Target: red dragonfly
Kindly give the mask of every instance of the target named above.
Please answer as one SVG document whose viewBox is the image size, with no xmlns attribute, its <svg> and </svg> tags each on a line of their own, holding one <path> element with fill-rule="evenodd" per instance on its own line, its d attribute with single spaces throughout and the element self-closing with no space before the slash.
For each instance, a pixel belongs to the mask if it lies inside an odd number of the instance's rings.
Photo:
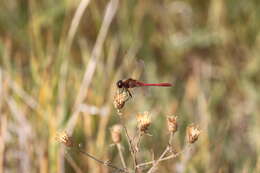
<svg viewBox="0 0 260 173">
<path fill-rule="evenodd" d="M 166 87 L 170 87 L 173 85 L 169 83 L 146 83 L 136 80 L 130 78 L 126 80 L 120 80 L 117 82 L 117 86 L 118 88 L 122 88 L 126 90 L 132 98 L 132 95 L 130 91 L 129 92 L 129 88 L 141 87 L 148 86 L 153 86 Z"/>
</svg>

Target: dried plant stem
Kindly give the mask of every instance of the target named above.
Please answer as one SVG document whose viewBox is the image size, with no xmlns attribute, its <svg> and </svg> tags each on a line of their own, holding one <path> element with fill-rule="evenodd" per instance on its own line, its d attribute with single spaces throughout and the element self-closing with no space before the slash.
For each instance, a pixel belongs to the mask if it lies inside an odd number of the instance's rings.
<svg viewBox="0 0 260 173">
<path fill-rule="evenodd" d="M 67 41 L 68 41 L 68 47 L 70 50 L 71 45 L 77 30 L 83 15 L 90 1 L 91 0 L 81 0 L 81 1 L 74 15 L 69 29 Z"/>
<path fill-rule="evenodd" d="M 73 112 L 70 119 L 68 121 L 67 125 L 67 129 L 68 133 L 72 133 L 77 121 L 80 110 L 79 111 L 79 106 L 80 106 L 87 95 L 89 87 L 92 81 L 102 50 L 103 46 L 103 44 L 107 35 L 110 25 L 115 15 L 118 8 L 119 1 L 117 0 L 110 0 L 106 8 L 106 10 L 102 23 L 98 36 L 93 49 L 91 55 L 88 65 L 85 71 L 83 79 L 78 93 L 74 105 L 75 110 Z"/>
<path fill-rule="evenodd" d="M 168 152 L 169 150 L 170 152 L 170 146 L 167 146 L 166 148 L 157 161 L 155 161 L 153 165 L 149 170 L 147 173 L 152 173 L 155 169 L 160 161 L 160 159 L 161 161 Z"/>
<path fill-rule="evenodd" d="M 126 135 L 126 136 L 129 146 L 132 158 L 134 162 L 135 173 L 136 171 L 137 173 L 137 168 L 136 166 L 138 165 L 136 156 L 136 152 L 134 148 L 134 146 L 131 139 L 129 135 L 126 127 L 125 124 L 122 114 L 123 113 L 118 113 L 120 120 L 120 122 L 123 127 L 124 131 Z"/>
<path fill-rule="evenodd" d="M 174 133 L 170 132 L 172 133 L 170 133 L 169 142 L 170 147 L 172 145 L 172 141 L 173 139 Z"/>
<path fill-rule="evenodd" d="M 158 161 L 159 164 L 159 162 L 167 160 L 178 157 L 180 155 L 185 152 L 189 147 L 190 149 L 190 145 L 189 144 L 185 146 L 183 150 L 177 153 L 175 153 L 166 157 L 156 160 Z M 154 161 L 150 161 L 148 162 L 142 163 L 137 166 L 138 168 L 152 164 L 156 163 Z"/>
<path fill-rule="evenodd" d="M 139 147 L 141 139 L 141 138 L 143 134 L 142 132 L 139 132 L 138 135 L 136 142 L 136 147 L 135 151 L 138 152 L 139 151 Z"/>
<path fill-rule="evenodd" d="M 84 151 L 79 148 L 76 148 L 78 152 L 79 152 L 84 155 L 94 160 L 103 165 L 114 169 L 118 171 L 119 172 L 127 172 L 126 170 L 119 168 L 115 166 L 108 162 L 97 159 L 96 157 Z"/>
<path fill-rule="evenodd" d="M 122 149 L 121 145 L 119 143 L 117 144 L 116 144 L 119 154 L 123 167 L 125 170 L 127 168 L 126 165 L 125 161 L 123 156 Z"/>
</svg>

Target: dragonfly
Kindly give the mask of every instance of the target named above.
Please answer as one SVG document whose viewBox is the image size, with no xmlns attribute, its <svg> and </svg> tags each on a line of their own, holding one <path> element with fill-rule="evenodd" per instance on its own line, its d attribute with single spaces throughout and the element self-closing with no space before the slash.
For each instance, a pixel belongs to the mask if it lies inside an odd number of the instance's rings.
<svg viewBox="0 0 260 173">
<path fill-rule="evenodd" d="M 173 85 L 170 83 L 146 83 L 130 78 L 125 80 L 121 80 L 117 81 L 117 84 L 116 84 L 119 89 L 122 89 L 126 91 L 130 96 L 131 98 L 132 96 L 132 95 L 130 91 L 129 90 L 130 88 L 141 87 L 151 86 L 164 87 L 170 87 Z"/>
</svg>

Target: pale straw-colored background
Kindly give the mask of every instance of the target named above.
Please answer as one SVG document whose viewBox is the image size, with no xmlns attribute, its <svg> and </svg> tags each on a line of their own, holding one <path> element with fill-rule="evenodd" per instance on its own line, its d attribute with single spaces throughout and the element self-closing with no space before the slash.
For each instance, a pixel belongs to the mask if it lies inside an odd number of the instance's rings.
<svg viewBox="0 0 260 173">
<path fill-rule="evenodd" d="M 167 144 L 168 138 L 166 119 L 168 115 L 178 115 L 179 130 L 174 137 L 173 147 L 179 152 L 185 144 L 185 130 L 188 124 L 197 123 L 202 130 L 199 140 L 194 144 L 191 150 L 173 160 L 163 162 L 158 168 L 158 172 L 207 172 L 211 173 L 238 172 L 260 172 L 260 91 L 260 4 L 258 0 L 189 0 L 183 1 L 155 0 L 21 0 L 2 0 L 0 4 L 0 172 L 21 173 L 38 172 L 42 173 L 85 172 L 93 173 L 108 172 L 109 169 L 82 155 L 65 150 L 55 140 L 56 133 L 66 129 L 85 150 L 104 160 L 109 159 L 115 165 L 121 165 L 116 148 L 111 145 L 110 128 L 119 121 L 112 103 L 116 87 L 115 82 L 122 78 L 134 77 L 149 82 L 171 82 L 175 86 L 171 88 L 153 88 L 143 91 L 139 89 L 134 91 L 134 98 L 126 104 L 124 111 L 127 125 L 132 134 L 136 127 L 135 115 L 139 112 L 149 111 L 152 117 L 152 124 L 149 130 L 151 137 L 145 136 L 142 140 L 140 157 L 145 161 L 152 160 L 153 152 L 156 159 Z M 128 164 L 132 162 L 125 138 L 123 137 L 124 154 Z"/>
</svg>

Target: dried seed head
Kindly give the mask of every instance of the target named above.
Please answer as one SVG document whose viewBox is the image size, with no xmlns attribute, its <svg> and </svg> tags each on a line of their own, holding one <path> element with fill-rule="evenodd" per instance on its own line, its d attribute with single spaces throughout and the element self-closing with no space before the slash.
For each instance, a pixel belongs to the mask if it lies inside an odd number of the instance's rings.
<svg viewBox="0 0 260 173">
<path fill-rule="evenodd" d="M 111 165 L 111 161 L 110 160 L 106 160 L 105 162 L 104 160 L 104 165 L 108 166 Z"/>
<path fill-rule="evenodd" d="M 151 122 L 151 117 L 150 117 L 148 112 L 144 112 L 142 115 L 141 113 L 137 114 L 137 115 L 138 127 L 141 132 L 145 132 L 147 131 L 149 126 L 150 126 Z"/>
<path fill-rule="evenodd" d="M 167 119 L 167 123 L 169 132 L 174 133 L 178 130 L 177 117 L 178 116 L 168 116 Z"/>
<path fill-rule="evenodd" d="M 193 142 L 197 141 L 198 138 L 201 132 L 201 130 L 196 126 L 192 124 L 193 125 L 188 126 L 187 129 L 187 139 L 189 143 L 195 143 Z"/>
<path fill-rule="evenodd" d="M 118 110 L 123 108 L 125 103 L 129 98 L 129 95 L 126 90 L 120 91 L 119 89 L 116 93 L 115 97 L 114 95 L 114 99 L 113 103 L 115 108 L 118 109 Z"/>
<path fill-rule="evenodd" d="M 118 124 L 117 124 L 113 126 L 111 130 L 111 135 L 112 141 L 116 144 L 120 143 L 121 141 L 121 136 L 122 126 Z"/>
<path fill-rule="evenodd" d="M 55 138 L 58 142 L 63 144 L 67 147 L 73 147 L 74 144 L 73 143 L 72 137 L 68 136 L 68 135 L 66 131 L 60 133 L 59 134 L 58 132 Z"/>
</svg>

